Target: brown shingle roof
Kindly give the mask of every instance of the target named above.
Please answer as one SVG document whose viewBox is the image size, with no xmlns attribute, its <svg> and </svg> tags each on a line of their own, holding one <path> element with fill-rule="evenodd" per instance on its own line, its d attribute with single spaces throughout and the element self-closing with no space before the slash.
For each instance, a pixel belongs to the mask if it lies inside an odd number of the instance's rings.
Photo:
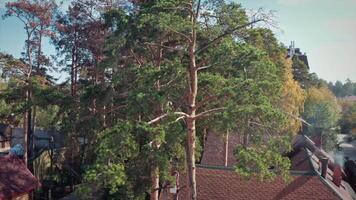
<svg viewBox="0 0 356 200">
<path fill-rule="evenodd" d="M 202 159 L 201 164 L 205 165 L 220 166 L 224 166 L 224 141 L 223 137 L 216 134 L 210 133 L 207 137 L 206 145 L 205 145 Z M 306 157 L 307 152 L 303 149 L 296 149 L 296 151 L 292 152 L 289 157 L 290 157 L 292 166 L 291 170 L 306 171 L 312 171 L 310 163 L 309 158 Z M 242 138 L 237 134 L 230 134 L 228 139 L 229 143 L 228 150 L 228 159 L 227 166 L 232 166 L 236 164 L 236 159 L 234 155 L 235 148 L 242 143 Z"/>
<path fill-rule="evenodd" d="M 24 162 L 15 155 L 7 155 L 0 158 L 0 200 L 5 200 L 15 198 L 23 195 L 31 191 L 40 186 L 40 184 L 38 181 L 27 168 Z"/>
<path fill-rule="evenodd" d="M 196 173 L 197 188 L 198 200 L 219 200 L 223 199 L 230 200 L 260 200 L 299 199 L 322 199 L 326 200 L 341 199 L 321 181 L 319 176 L 303 175 L 298 175 L 292 176 L 292 180 L 290 183 L 286 183 L 281 177 L 277 177 L 275 180 L 268 182 L 262 182 L 255 178 L 247 179 L 243 178 L 236 173 L 230 170 L 204 168 L 198 167 Z M 183 175 L 180 181 L 181 190 L 179 192 L 179 199 L 186 199 L 187 193 L 186 177 Z"/>
<path fill-rule="evenodd" d="M 209 165 L 224 166 L 224 141 L 223 137 L 212 133 L 208 133 L 207 140 L 205 145 L 202 159 L 201 164 Z M 236 163 L 236 159 L 234 155 L 234 148 L 235 150 L 237 144 L 241 144 L 241 139 L 238 134 L 230 134 L 228 139 L 229 143 L 228 150 L 228 159 L 227 166 L 232 166 Z"/>
<path fill-rule="evenodd" d="M 348 185 L 345 181 L 341 181 L 341 186 L 336 186 L 333 182 L 333 173 L 332 168 L 328 168 L 327 178 L 322 178 L 319 174 L 320 164 L 314 153 L 320 156 L 327 156 L 329 159 L 329 167 L 335 167 L 333 160 L 326 152 L 316 147 L 308 137 L 299 135 L 294 139 L 294 150 L 287 155 L 291 160 L 291 169 L 292 174 L 298 173 L 298 176 L 294 175 L 291 183 L 284 183 L 280 177 L 273 182 L 269 183 L 264 183 L 254 179 L 248 181 L 243 179 L 232 171 L 226 171 L 227 168 L 218 170 L 208 169 L 197 169 L 197 183 L 199 199 L 217 199 L 223 199 L 223 194 L 232 199 L 262 199 L 257 195 L 268 195 L 265 199 L 291 199 L 295 198 L 300 199 L 309 199 L 315 197 L 318 199 L 335 199 L 334 197 L 338 197 L 337 194 L 344 199 L 352 199 L 355 194 L 349 190 Z M 223 137 L 210 133 L 207 138 L 201 163 L 204 167 L 224 166 L 224 142 Z M 227 166 L 231 168 L 236 162 L 233 152 L 237 145 L 241 144 L 241 138 L 236 134 L 230 134 L 229 139 L 228 162 Z M 331 193 L 335 196 L 333 197 L 328 195 L 324 196 L 318 193 L 322 190 L 322 194 Z M 308 194 L 305 196 L 302 195 L 298 198 L 293 195 L 298 193 Z M 270 195 L 264 188 L 273 191 Z M 273 193 L 280 194 L 280 196 L 273 196 Z M 252 192 L 251 196 L 245 196 Z M 315 163 L 315 158 L 319 163 Z M 228 184 L 219 188 L 226 183 Z M 182 193 L 185 193 L 183 188 Z M 307 141 L 308 145 L 305 145 Z"/>
</svg>

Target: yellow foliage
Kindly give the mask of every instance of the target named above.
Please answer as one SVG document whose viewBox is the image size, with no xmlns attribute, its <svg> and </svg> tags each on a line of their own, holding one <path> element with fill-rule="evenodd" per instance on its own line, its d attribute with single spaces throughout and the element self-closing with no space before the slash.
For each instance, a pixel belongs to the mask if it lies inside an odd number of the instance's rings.
<svg viewBox="0 0 356 200">
<path fill-rule="evenodd" d="M 48 178 L 47 176 L 49 176 L 50 162 L 51 162 L 50 153 L 49 151 L 44 151 L 39 157 L 35 159 L 33 165 L 34 163 L 34 175 L 41 181 L 47 177 Z"/>
<path fill-rule="evenodd" d="M 322 101 L 329 101 L 331 100 L 336 102 L 337 100 L 335 96 L 326 86 L 323 86 L 318 88 L 314 87 L 309 88 L 307 91 L 308 100 L 311 101 L 315 102 Z"/>
<path fill-rule="evenodd" d="M 278 103 L 279 107 L 289 116 L 288 120 L 289 120 L 288 124 L 283 131 L 290 131 L 294 134 L 298 133 L 301 127 L 301 122 L 298 118 L 303 110 L 304 104 L 306 97 L 304 90 L 300 86 L 298 82 L 293 79 L 292 66 L 292 62 L 290 59 L 286 59 L 282 58 L 283 70 L 283 80 L 282 97 Z"/>
<path fill-rule="evenodd" d="M 312 87 L 307 90 L 307 98 L 305 104 L 303 116 L 309 123 L 316 127 L 325 128 L 329 128 L 334 127 L 338 124 L 336 124 L 340 117 L 341 109 L 334 94 L 325 86 L 319 87 Z"/>
</svg>

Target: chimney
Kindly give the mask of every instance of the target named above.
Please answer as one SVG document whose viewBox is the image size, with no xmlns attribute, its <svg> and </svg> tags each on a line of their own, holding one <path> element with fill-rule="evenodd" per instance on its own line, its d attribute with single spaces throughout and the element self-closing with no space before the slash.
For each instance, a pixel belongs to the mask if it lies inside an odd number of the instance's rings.
<svg viewBox="0 0 356 200">
<path fill-rule="evenodd" d="M 224 166 L 227 167 L 228 163 L 228 156 L 229 140 L 229 134 L 227 130 L 225 137 L 224 138 Z"/>
<path fill-rule="evenodd" d="M 324 178 L 326 178 L 328 166 L 328 159 L 329 158 L 325 157 L 320 159 L 321 165 L 321 176 Z"/>
<path fill-rule="evenodd" d="M 340 166 L 336 165 L 334 168 L 333 173 L 333 178 L 332 180 L 334 184 L 338 187 L 340 187 L 342 178 L 342 170 Z"/>
</svg>

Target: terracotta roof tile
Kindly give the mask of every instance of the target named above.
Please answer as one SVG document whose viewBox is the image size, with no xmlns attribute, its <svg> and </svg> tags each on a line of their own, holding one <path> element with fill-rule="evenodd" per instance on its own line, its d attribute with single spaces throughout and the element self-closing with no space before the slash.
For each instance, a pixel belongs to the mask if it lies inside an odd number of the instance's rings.
<svg viewBox="0 0 356 200">
<path fill-rule="evenodd" d="M 314 170 L 310 162 L 310 158 L 309 158 L 305 149 L 298 149 L 298 150 L 289 156 L 291 161 L 291 170 L 302 171 L 312 171 Z"/>
<path fill-rule="evenodd" d="M 201 164 L 206 165 L 220 166 L 224 166 L 224 141 L 223 137 L 216 134 L 210 133 L 207 138 L 201 162 Z M 312 171 L 308 156 L 306 158 L 306 153 L 304 149 L 299 149 L 290 154 L 292 165 L 292 170 L 305 171 Z M 236 159 L 234 155 L 235 148 L 242 143 L 242 138 L 237 134 L 230 134 L 229 137 L 228 155 L 228 159 L 227 166 L 232 166 L 236 164 Z"/>
<path fill-rule="evenodd" d="M 252 179 L 248 181 L 239 177 L 236 173 L 222 169 L 218 170 L 206 169 L 197 168 L 197 186 L 199 199 L 314 199 L 338 199 L 337 193 L 345 199 L 352 199 L 353 192 L 342 186 L 347 184 L 342 180 L 342 184 L 339 188 L 333 182 L 331 167 L 335 167 L 333 160 L 327 153 L 322 150 L 318 149 L 319 153 L 327 155 L 329 159 L 328 175 L 326 179 L 322 178 L 317 173 L 319 167 L 315 160 L 318 161 L 317 157 L 303 146 L 304 136 L 297 136 L 293 143 L 294 150 L 287 155 L 291 160 L 291 169 L 293 173 L 302 174 L 297 176 L 293 176 L 293 181 L 290 183 L 284 183 L 280 177 L 270 183 L 260 182 L 256 179 Z M 224 166 L 224 141 L 222 137 L 215 134 L 210 133 L 207 138 L 201 163 L 203 166 L 212 168 L 212 166 Z M 233 152 L 237 145 L 241 144 L 241 138 L 236 134 L 229 135 L 228 162 L 228 167 L 233 166 L 236 162 Z M 307 175 L 303 173 L 310 173 L 315 175 Z M 183 188 L 182 193 L 185 193 Z"/>
<path fill-rule="evenodd" d="M 238 200 L 259 200 L 263 199 L 265 200 L 293 199 L 323 199 L 325 200 L 340 199 L 337 195 L 324 184 L 320 180 L 319 176 L 310 176 L 304 175 L 292 176 L 292 180 L 290 183 L 286 183 L 282 178 L 278 177 L 275 180 L 267 182 L 262 182 L 255 178 L 247 179 L 243 178 L 231 170 L 216 169 L 200 168 L 198 166 L 196 175 L 198 199 L 203 200 L 209 199 L 210 200 L 221 200 L 219 199 Z M 182 188 L 179 193 L 179 199 L 186 199 L 187 192 L 186 181 L 186 177 L 182 174 L 180 181 L 180 185 Z"/>
<path fill-rule="evenodd" d="M 204 150 L 202 159 L 201 164 L 207 165 L 211 165 L 224 166 L 224 141 L 223 137 L 213 133 L 209 133 L 211 134 L 208 134 L 207 139 Z M 242 143 L 242 137 L 239 136 L 241 135 L 235 134 L 229 134 L 229 137 L 228 142 L 229 140 L 228 149 L 228 159 L 227 166 L 232 166 L 236 163 L 236 159 L 234 155 L 234 152 L 237 145 Z"/>
</svg>

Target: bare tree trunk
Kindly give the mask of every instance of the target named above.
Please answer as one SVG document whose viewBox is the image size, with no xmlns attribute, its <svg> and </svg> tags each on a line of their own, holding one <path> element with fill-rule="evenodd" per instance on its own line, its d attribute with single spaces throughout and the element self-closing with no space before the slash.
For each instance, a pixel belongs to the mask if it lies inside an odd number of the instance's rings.
<svg viewBox="0 0 356 200">
<path fill-rule="evenodd" d="M 24 134 L 23 138 L 24 152 L 24 160 L 27 167 L 28 161 L 28 150 L 27 145 L 29 140 L 28 135 L 28 131 L 27 124 L 28 126 L 27 119 L 28 114 L 26 111 L 23 115 L 23 130 Z"/>
<path fill-rule="evenodd" d="M 71 73 L 71 95 L 74 96 L 75 96 L 76 92 L 76 54 L 75 56 L 76 52 L 76 47 L 73 47 L 72 52 L 72 56 Z"/>
<path fill-rule="evenodd" d="M 32 111 L 32 118 L 30 123 L 31 127 L 31 132 L 30 130 L 31 136 L 31 147 L 30 145 L 31 152 L 31 156 L 34 157 L 35 147 L 35 131 L 36 115 L 37 111 L 36 106 L 33 106 Z M 33 166 L 35 165 L 31 164 L 32 169 L 35 167 Z"/>
<path fill-rule="evenodd" d="M 248 133 L 244 132 L 243 135 L 243 146 L 246 148 L 248 145 L 249 140 L 249 136 Z"/>
<path fill-rule="evenodd" d="M 151 189 L 150 200 L 158 200 L 159 194 L 159 170 L 158 166 L 154 165 L 152 165 L 151 174 Z"/>
<path fill-rule="evenodd" d="M 27 131 L 27 147 L 28 159 L 32 157 L 33 157 L 33 150 L 32 148 L 34 140 L 33 136 L 32 127 L 32 108 L 29 108 L 27 112 L 27 127 L 26 125 Z M 30 102 L 32 97 L 31 90 L 28 90 L 27 93 L 27 102 Z M 31 163 L 32 162 L 28 162 L 27 164 L 30 171 L 33 172 L 33 167 Z"/>
<path fill-rule="evenodd" d="M 224 166 L 226 167 L 228 164 L 228 156 L 229 140 L 229 133 L 227 130 L 224 140 Z"/>
<path fill-rule="evenodd" d="M 151 188 L 150 200 L 158 200 L 159 196 L 159 168 L 156 163 L 156 159 L 155 161 L 153 157 L 152 159 L 151 170 Z M 157 69 L 160 70 L 161 67 L 160 67 L 163 56 L 163 48 L 158 48 L 156 54 L 157 52 L 157 56 L 154 56 L 156 60 L 155 64 Z M 156 105 L 155 106 L 155 115 L 159 116 L 162 115 L 163 111 L 163 106 L 158 104 Z M 158 79 L 155 84 L 156 84 L 156 90 L 159 91 L 161 90 L 160 80 Z M 153 141 L 154 147 L 158 150 L 160 145 L 157 141 Z M 163 43 L 162 38 L 160 41 L 160 45 L 164 44 Z"/>
<path fill-rule="evenodd" d="M 76 95 L 76 91 L 77 75 L 77 62 L 78 58 L 77 41 L 77 33 L 75 29 L 74 32 L 74 43 L 72 49 L 72 54 L 71 75 L 71 95 L 74 96 Z"/>
<path fill-rule="evenodd" d="M 31 128 L 32 132 L 34 132 L 36 127 L 36 122 L 37 116 L 36 118 L 37 114 L 37 107 L 35 106 L 33 106 L 32 113 L 32 122 L 31 123 L 32 127 Z"/>
<path fill-rule="evenodd" d="M 23 123 L 24 123 L 23 127 L 24 135 L 24 157 L 26 165 L 28 166 L 28 162 L 30 151 L 29 147 L 30 145 L 29 144 L 31 140 L 31 135 L 30 133 L 31 127 L 29 122 L 31 121 L 31 114 L 30 109 L 27 109 L 24 114 L 23 119 Z M 31 49 L 29 41 L 30 41 L 31 37 L 31 33 L 28 28 L 26 28 L 27 36 L 26 47 L 26 51 L 28 58 L 28 70 L 26 80 L 26 86 L 29 86 L 29 82 L 32 74 L 32 64 Z M 25 93 L 25 100 L 27 104 L 30 100 L 30 91 L 27 87 Z"/>
<path fill-rule="evenodd" d="M 196 168 L 195 164 L 196 134 L 196 121 L 195 117 L 196 113 L 196 100 L 198 89 L 198 76 L 197 72 L 195 51 L 196 49 L 196 36 L 195 23 L 195 19 L 192 15 L 192 25 L 191 40 L 189 50 L 190 65 L 189 66 L 189 82 L 188 105 L 188 113 L 189 117 L 187 119 L 187 142 L 186 149 L 187 159 L 186 157 L 188 176 L 188 195 L 187 199 L 195 200 L 197 199 L 196 184 Z"/>
</svg>

